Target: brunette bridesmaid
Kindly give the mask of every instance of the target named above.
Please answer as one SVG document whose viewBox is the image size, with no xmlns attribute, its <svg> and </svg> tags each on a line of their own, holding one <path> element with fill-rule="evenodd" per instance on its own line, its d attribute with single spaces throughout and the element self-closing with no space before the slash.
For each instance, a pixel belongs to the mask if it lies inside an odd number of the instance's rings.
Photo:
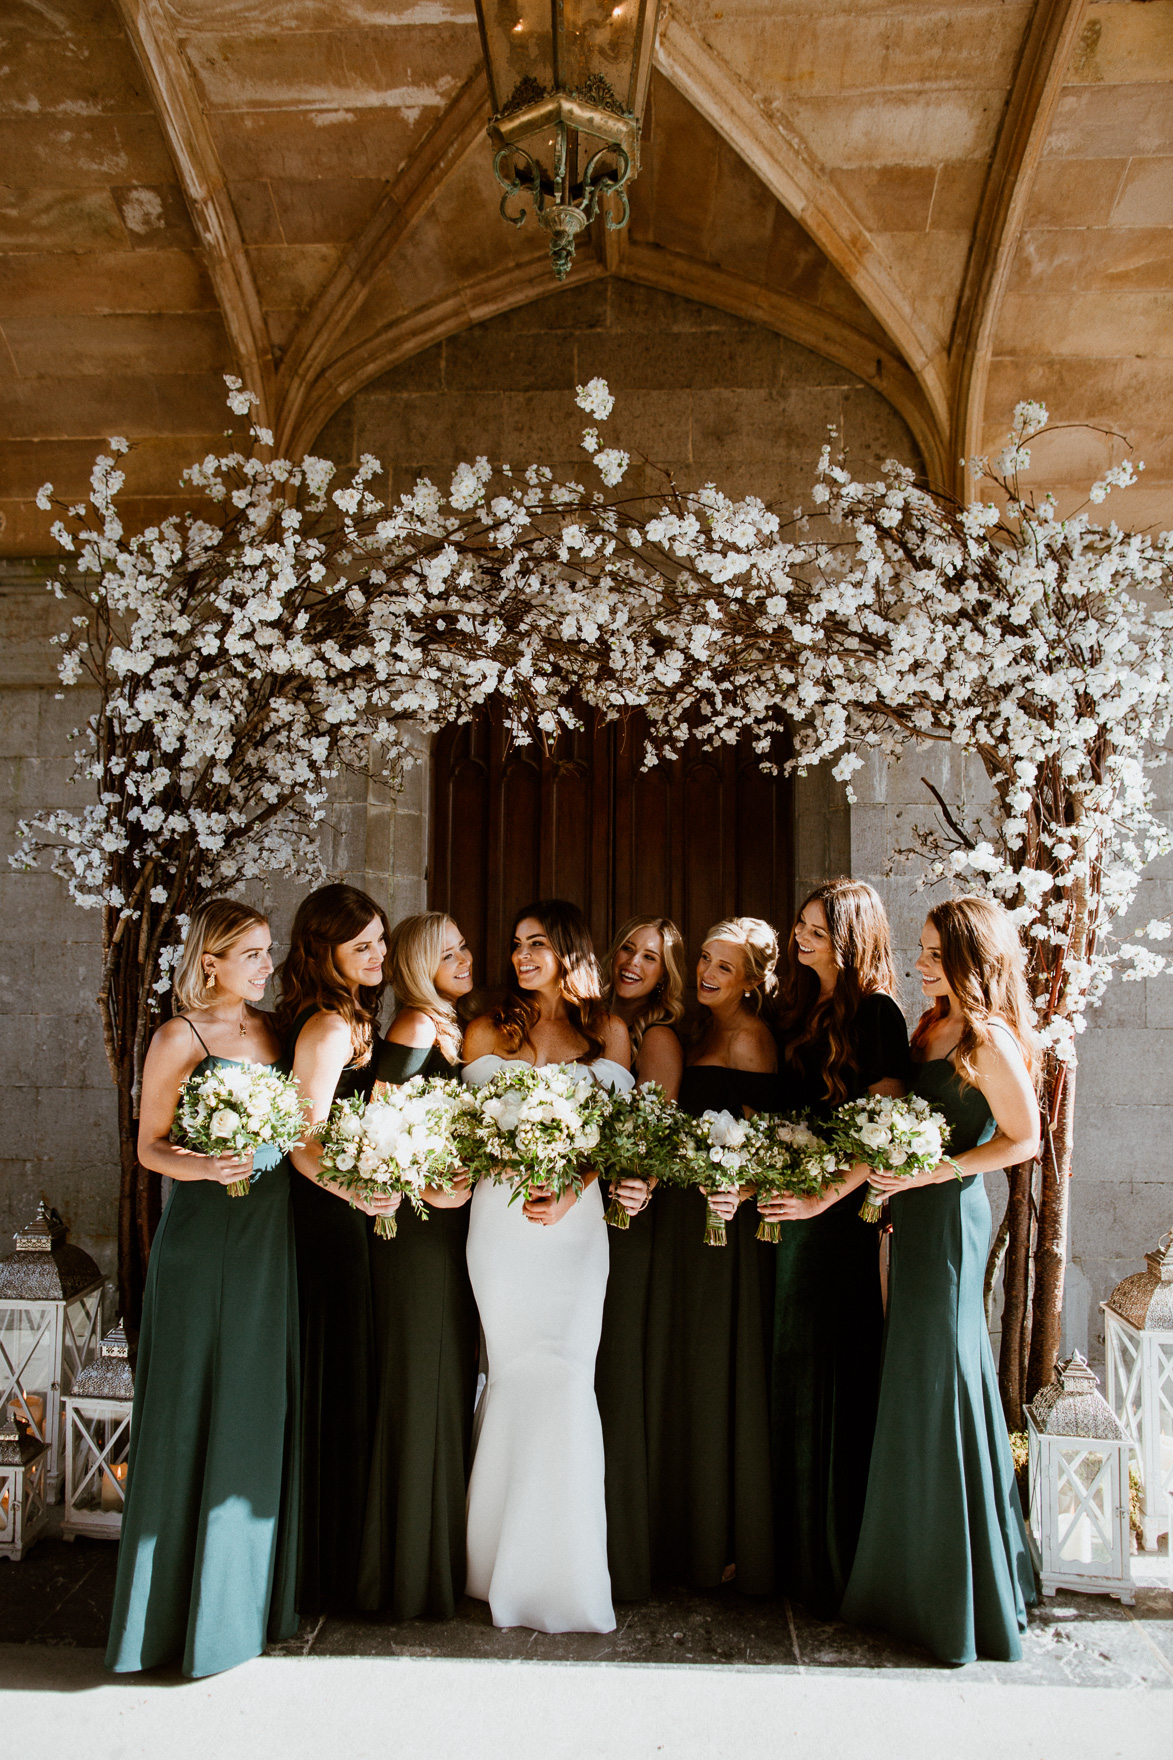
<svg viewBox="0 0 1173 1760">
<path fill-rule="evenodd" d="M 779 1590 L 825 1620 L 836 1617 L 850 1572 L 862 1516 L 878 1394 L 883 1323 L 877 1232 L 859 1219 L 861 1177 L 848 1179 L 822 1201 L 774 1198 L 758 1205 L 763 1214 L 787 1220 L 777 1251 L 771 1406 Z M 804 902 L 793 930 L 775 1030 L 779 1049 L 778 1110 L 811 1112 L 815 1129 L 842 1103 L 868 1093 L 895 1096 L 906 1094 L 911 1072 L 906 1024 L 895 999 L 897 987 L 887 916 L 878 894 L 865 883 L 839 878 L 817 888 Z"/>
<path fill-rule="evenodd" d="M 773 1298 L 773 1249 L 754 1240 L 759 1214 L 735 1194 L 712 1199 L 713 1209 L 730 1219 L 727 1247 L 709 1247 L 704 1241 L 706 1200 L 698 1190 L 660 1189 L 653 1200 L 653 1247 L 648 1316 L 646 1401 L 653 1579 L 710 1590 L 735 1577 L 740 1591 L 768 1594 L 775 1580 L 769 1440 L 768 1390 Z M 773 1106 L 776 1062 L 774 1039 L 760 1012 L 764 998 L 776 988 L 777 939 L 771 926 L 757 918 L 739 917 L 717 923 L 705 938 L 696 971 L 701 1020 L 686 1057 L 678 1104 L 696 1116 L 709 1109 L 750 1113 Z"/>
<path fill-rule="evenodd" d="M 294 1591 L 297 1479 L 297 1300 L 288 1162 L 269 1148 L 248 1156 L 204 1156 L 171 1145 L 170 1132 L 180 1090 L 187 1078 L 218 1065 L 277 1064 L 281 1051 L 268 1016 L 257 1008 L 272 970 L 269 927 L 262 914 L 233 900 L 214 899 L 199 906 L 191 918 L 172 994 L 178 1011 L 151 1039 L 143 1071 L 138 1153 L 141 1163 L 174 1181 L 151 1251 L 138 1351 L 128 1476 L 107 1665 L 121 1673 L 172 1662 L 196 1678 L 233 1667 L 295 1633 Z M 245 1198 L 233 1197 L 223 1188 L 251 1172 L 254 1182 Z"/>
<path fill-rule="evenodd" d="M 359 1576 L 358 1606 L 366 1611 L 388 1611 L 397 1621 L 418 1617 L 451 1618 L 463 1591 L 465 1575 L 465 1512 L 480 1327 L 466 1264 L 469 1185 L 462 1177 L 453 1191 L 426 1189 L 427 1219 L 402 1203 L 393 1240 L 368 1237 L 374 1310 L 376 1385 L 374 1440 Z M 402 920 L 390 934 L 386 967 L 399 1009 L 377 1054 L 377 1082 L 399 1085 L 417 1075 L 458 1078 L 463 1036 L 455 1005 L 472 990 L 472 959 L 457 925 L 442 912 L 429 912 Z"/>
<path fill-rule="evenodd" d="M 955 1666 L 981 1657 L 1018 1661 L 1027 1612 L 1037 1596 L 984 1314 L 982 1290 L 992 1222 L 983 1175 L 1032 1159 L 1038 1150 L 1040 1123 L 1033 1078 L 1038 1057 L 1021 945 L 1008 915 L 995 901 L 963 896 L 934 907 L 923 929 L 917 966 L 929 1005 L 913 1036 L 913 1089 L 945 1114 L 953 1130 L 949 1150 L 963 1177 L 948 1163 L 908 1180 L 872 1177 L 888 1193 L 893 1223 L 893 1253 L 878 1416 L 860 1540 L 841 1612 L 846 1620 L 887 1630 Z"/>
<path fill-rule="evenodd" d="M 630 1214 L 627 1230 L 609 1229 L 609 1273 L 595 1383 L 604 1436 L 608 1550 L 613 1595 L 616 1600 L 643 1599 L 652 1593 L 644 1371 L 653 1228 L 648 1181 L 625 1177 L 609 1190 Z M 665 917 L 633 917 L 620 928 L 605 961 L 604 1006 L 627 1023 L 637 1085 L 656 1082 L 672 1101 L 678 1096 L 683 1068 L 683 1050 L 676 1029 L 684 1014 L 684 947 L 679 928 Z"/>
<path fill-rule="evenodd" d="M 320 1144 L 309 1138 L 289 1155 L 299 1175 L 292 1184 L 301 1328 L 302 1403 L 299 1550 L 297 1605 L 301 1614 L 312 1616 L 354 1607 L 371 1446 L 373 1354 L 372 1318 L 367 1239 L 370 1217 L 397 1209 L 398 1193 L 362 1204 L 320 1175 Z M 374 1080 L 379 1006 L 385 985 L 386 917 L 368 895 L 346 884 L 331 884 L 312 893 L 297 910 L 281 975 L 282 997 L 275 1016 L 294 1075 L 308 1101 L 311 1123 L 325 1120 L 335 1099 L 370 1094 Z"/>
</svg>

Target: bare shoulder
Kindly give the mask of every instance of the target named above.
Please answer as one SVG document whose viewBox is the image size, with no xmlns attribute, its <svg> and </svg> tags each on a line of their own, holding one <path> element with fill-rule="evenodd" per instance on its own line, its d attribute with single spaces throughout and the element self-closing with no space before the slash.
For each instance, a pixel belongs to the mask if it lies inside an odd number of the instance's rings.
<svg viewBox="0 0 1173 1760">
<path fill-rule="evenodd" d="M 404 1008 L 396 1015 L 386 1035 L 387 1042 L 413 1048 L 427 1048 L 435 1045 L 437 1036 L 435 1024 L 431 1017 L 422 1010 L 413 1008 Z"/>
<path fill-rule="evenodd" d="M 730 1048 L 731 1059 L 735 1067 L 746 1071 L 762 1073 L 774 1073 L 777 1068 L 777 1051 L 773 1036 L 767 1024 L 760 1020 L 753 1020 L 738 1027 L 732 1038 Z"/>
<path fill-rule="evenodd" d="M 462 1053 L 465 1063 L 474 1061 L 476 1057 L 496 1053 L 499 1049 L 499 1034 L 491 1015 L 486 1014 L 476 1017 L 469 1025 L 465 1032 Z"/>
<path fill-rule="evenodd" d="M 660 1058 L 669 1058 L 677 1060 L 683 1065 L 683 1046 L 677 1033 L 669 1024 L 657 1023 L 646 1029 L 641 1040 L 641 1052 L 645 1047 L 652 1051 Z"/>
<path fill-rule="evenodd" d="M 297 1038 L 297 1051 L 307 1050 L 314 1053 L 327 1050 L 337 1050 L 345 1046 L 349 1058 L 351 1045 L 351 1031 L 345 1019 L 335 1011 L 323 1009 L 312 1015 L 302 1028 Z"/>
<path fill-rule="evenodd" d="M 604 1056 L 610 1061 L 616 1062 L 625 1068 L 630 1069 L 632 1058 L 630 1036 L 625 1022 L 617 1015 L 611 1014 L 607 1017 L 603 1032 L 604 1044 Z"/>
<path fill-rule="evenodd" d="M 1026 1058 L 1023 1047 L 1008 1022 L 997 1016 L 991 1016 L 990 1021 L 991 1030 L 977 1049 L 974 1059 L 975 1066 L 979 1073 L 995 1074 L 1001 1072 L 1026 1073 Z"/>
</svg>

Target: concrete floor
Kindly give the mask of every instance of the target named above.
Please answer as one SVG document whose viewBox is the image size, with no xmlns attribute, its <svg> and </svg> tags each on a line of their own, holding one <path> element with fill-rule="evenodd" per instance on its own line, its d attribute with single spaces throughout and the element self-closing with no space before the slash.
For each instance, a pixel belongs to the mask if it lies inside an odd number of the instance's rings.
<svg viewBox="0 0 1173 1760">
<path fill-rule="evenodd" d="M 251 1756 L 461 1756 L 559 1760 L 600 1754 L 690 1760 L 695 1756 L 929 1756 L 961 1760 L 1009 1747 L 1020 1759 L 1173 1760 L 1173 1596 L 1164 1555 L 1134 1558 L 1138 1602 L 1130 1609 L 1108 1598 L 1064 1595 L 1045 1603 L 1032 1618 L 1021 1665 L 978 1663 L 961 1671 L 940 1668 L 929 1657 L 838 1624 L 822 1624 L 784 1602 L 761 1603 L 728 1590 L 713 1596 L 675 1594 L 618 1608 L 619 1628 L 607 1637 L 495 1631 L 482 1604 L 466 1602 L 451 1623 L 334 1620 L 304 1624 L 297 1639 L 231 1674 L 192 1684 L 167 1671 L 113 1680 L 101 1668 L 116 1556 L 110 1543 L 46 1537 L 17 1565 L 0 1563 L 0 1728 L 35 1752 L 65 1740 L 104 1760 L 150 1753 L 181 1760 L 217 1749 Z"/>
</svg>

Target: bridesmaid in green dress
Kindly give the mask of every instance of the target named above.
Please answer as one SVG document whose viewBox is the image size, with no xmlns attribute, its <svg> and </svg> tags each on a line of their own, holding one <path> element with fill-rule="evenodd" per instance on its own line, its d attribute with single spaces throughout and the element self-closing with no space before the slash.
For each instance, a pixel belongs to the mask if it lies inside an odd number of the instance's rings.
<svg viewBox="0 0 1173 1760">
<path fill-rule="evenodd" d="M 624 1177 L 608 1191 L 630 1214 L 627 1230 L 609 1228 L 609 1273 L 594 1386 L 603 1428 L 609 1566 L 614 1600 L 646 1599 L 651 1593 L 651 1548 L 644 1375 L 653 1228 L 648 1181 Z M 604 1006 L 626 1022 L 631 1040 L 637 1086 L 656 1082 L 672 1101 L 679 1095 L 684 1053 L 675 1028 L 684 1015 L 684 944 L 675 922 L 663 917 L 634 917 L 620 927 L 605 962 Z"/>
<path fill-rule="evenodd" d="M 735 1577 L 738 1589 L 749 1594 L 770 1594 L 775 1581 L 769 1438 L 768 1393 L 775 1249 L 755 1241 L 758 1214 L 735 1193 L 714 1196 L 711 1207 L 730 1221 L 727 1247 L 704 1244 L 705 1199 L 698 1190 L 658 1190 L 653 1202 L 653 1242 L 647 1325 L 646 1398 L 653 1580 L 711 1591 Z M 717 924 L 706 936 L 696 972 L 702 1019 L 687 1056 L 677 1103 L 696 1116 L 709 1109 L 752 1112 L 774 1105 L 776 1053 L 772 1034 L 758 1012 L 764 993 L 776 988 L 777 939 L 771 927 L 759 919 L 740 917 Z"/>
<path fill-rule="evenodd" d="M 312 1137 L 289 1155 L 298 1176 L 291 1182 L 300 1308 L 302 1412 L 297 1608 L 309 1617 L 354 1608 L 371 1443 L 373 1355 L 372 1319 L 367 1240 L 370 1217 L 397 1209 L 398 1193 L 361 1203 L 320 1176 L 320 1144 Z M 385 985 L 386 917 L 368 895 L 348 885 L 332 884 L 313 892 L 298 908 L 281 974 L 282 996 L 276 1015 L 291 1069 L 307 1099 L 312 1124 L 327 1118 L 334 1099 L 370 1094 L 374 1081 L 379 1007 Z"/>
<path fill-rule="evenodd" d="M 914 1178 L 871 1177 L 889 1196 L 893 1221 L 893 1253 L 879 1408 L 861 1536 L 842 1610 L 844 1620 L 885 1629 L 955 1666 L 983 1657 L 1018 1661 L 1035 1583 L 985 1321 L 982 1291 L 992 1221 L 982 1175 L 1034 1158 L 1041 1128 L 1031 1071 L 1036 1055 L 1021 945 L 1007 914 L 993 901 L 962 896 L 934 907 L 925 923 L 917 966 L 930 1006 L 913 1035 L 914 1089 L 946 1114 L 953 1130 L 949 1149 L 964 1177 L 947 1164 Z"/>
<path fill-rule="evenodd" d="M 470 1186 L 462 1177 L 453 1193 L 426 1187 L 427 1219 L 402 1204 L 394 1240 L 368 1237 L 374 1314 L 376 1396 L 374 1434 L 358 1585 L 358 1606 L 367 1612 L 386 1611 L 399 1621 L 418 1617 L 451 1618 L 463 1592 L 466 1566 L 465 1513 L 479 1344 L 479 1323 L 466 1263 Z M 443 913 L 430 912 L 404 919 L 391 932 L 386 966 L 399 1008 L 377 1057 L 377 1082 L 399 1084 L 417 1075 L 458 1078 L 462 1035 L 455 1004 L 472 990 L 472 958 L 456 924 Z"/>
<path fill-rule="evenodd" d="M 153 1035 L 143 1069 L 138 1155 L 142 1164 L 174 1181 L 150 1254 L 138 1351 L 128 1480 L 106 1666 L 123 1673 L 175 1662 L 196 1678 L 234 1667 L 297 1631 L 293 1597 L 296 1524 L 297 1301 L 288 1162 L 266 1149 L 250 1157 L 198 1155 L 170 1144 L 170 1132 L 181 1085 L 211 1064 L 278 1063 L 280 1048 L 268 1015 L 258 1009 L 272 966 L 268 923 L 261 914 L 233 900 L 208 900 L 193 913 L 172 993 L 180 1012 Z M 252 1172 L 254 1182 L 245 1198 L 231 1197 L 224 1187 Z"/>
<path fill-rule="evenodd" d="M 771 1419 L 779 1589 L 823 1619 L 836 1617 L 850 1573 L 862 1518 L 879 1387 L 883 1317 L 877 1231 L 859 1220 L 859 1197 L 839 1185 L 823 1200 L 775 1198 L 758 1205 L 764 1215 L 787 1221 L 778 1246 L 771 1396 Z M 774 1029 L 779 1047 L 778 1110 L 812 1112 L 816 1125 L 842 1103 L 866 1094 L 904 1095 L 911 1076 L 907 1028 L 894 996 L 897 984 L 887 917 L 878 894 L 864 883 L 839 878 L 817 888 L 804 902 L 790 941 L 790 964 Z"/>
</svg>

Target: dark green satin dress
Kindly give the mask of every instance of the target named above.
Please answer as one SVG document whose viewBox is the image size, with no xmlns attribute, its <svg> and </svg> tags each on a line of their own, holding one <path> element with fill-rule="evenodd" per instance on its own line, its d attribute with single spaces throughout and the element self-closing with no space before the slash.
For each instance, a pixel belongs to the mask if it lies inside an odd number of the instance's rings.
<svg viewBox="0 0 1173 1760">
<path fill-rule="evenodd" d="M 854 1190 L 814 1218 L 783 1224 L 777 1252 L 771 1399 L 771 1420 L 779 1590 L 825 1620 L 837 1615 L 853 1562 L 863 1511 L 878 1397 L 883 1323 L 877 1229 L 859 1219 L 862 1193 Z M 844 1074 L 851 1100 L 886 1078 L 909 1084 L 912 1072 L 905 1021 L 894 999 L 878 993 L 863 997 L 853 1025 L 853 1061 Z M 789 1059 L 780 1043 L 777 1110 L 785 1112 L 811 1110 L 817 1117 L 832 1113 L 822 1072 L 827 1046 L 824 1036 L 800 1047 Z"/>
<path fill-rule="evenodd" d="M 369 1216 L 294 1170 L 292 1188 L 300 1316 L 302 1397 L 300 1507 L 297 1602 L 299 1612 L 310 1617 L 353 1609 L 355 1602 L 370 1455 L 373 1400 L 373 1328 L 368 1256 Z M 334 1097 L 369 1096 L 375 1077 L 374 1055 L 366 1067 L 344 1069 Z M 298 1034 L 316 1010 L 308 1010 L 293 1023 L 286 1056 L 291 1067 Z"/>
<path fill-rule="evenodd" d="M 247 1196 L 237 1199 L 212 1181 L 174 1182 L 151 1249 L 137 1360 L 127 1487 L 106 1664 L 112 1671 L 131 1672 L 170 1662 L 196 1678 L 223 1671 L 261 1654 L 266 1642 L 292 1637 L 297 1628 L 294 1602 L 297 1478 L 298 1321 L 289 1164 L 273 1150 L 261 1149 L 254 1156 L 255 1179 Z M 192 1072 L 236 1061 L 208 1056 Z"/>
<path fill-rule="evenodd" d="M 737 1590 L 754 1595 L 772 1592 L 775 1580 L 768 1401 L 774 1282 L 774 1249 L 755 1240 L 758 1216 L 753 1202 L 742 1203 L 728 1229 L 728 1244 L 722 1248 L 704 1244 L 705 1200 L 697 1190 L 657 1189 L 651 1208 L 654 1220 L 647 1323 L 646 1400 L 652 1577 L 655 1582 L 711 1590 L 720 1587 L 727 1566 L 735 1565 Z M 707 1110 L 770 1110 L 774 1104 L 775 1076 L 701 1064 L 684 1070 L 678 1104 L 696 1116 Z"/>
<path fill-rule="evenodd" d="M 396 1619 L 452 1617 L 463 1592 L 466 1566 L 465 1515 L 480 1328 L 465 1259 L 470 1206 L 430 1210 L 424 1221 L 405 1198 L 397 1212 L 397 1234 L 391 1241 L 369 1234 L 369 1261 L 374 1310 L 376 1393 L 373 1444 L 358 1583 L 358 1606 L 367 1612 L 385 1611 Z M 383 1042 L 378 1053 L 377 1080 L 399 1084 L 418 1074 L 456 1077 L 456 1070 L 435 1046 L 425 1051 Z"/>
<path fill-rule="evenodd" d="M 651 1544 L 646 1417 L 645 1366 L 655 1206 L 664 1194 L 660 1190 L 625 1230 L 608 1227 L 609 1269 L 594 1384 L 604 1438 L 608 1560 L 614 1600 L 646 1599 L 651 1594 Z"/>
<path fill-rule="evenodd" d="M 963 1181 L 918 1188 L 892 1198 L 893 1242 L 879 1409 L 861 1535 L 841 1614 L 850 1623 L 881 1628 L 956 1666 L 981 1657 L 1018 1661 L 1028 1608 L 1037 1595 L 981 1298 L 992 1218 L 981 1175 Z M 958 1153 L 989 1140 L 995 1127 L 983 1094 L 963 1088 L 948 1059 L 917 1064 L 913 1087 L 945 1114 L 954 1128 L 950 1148 Z"/>
</svg>

